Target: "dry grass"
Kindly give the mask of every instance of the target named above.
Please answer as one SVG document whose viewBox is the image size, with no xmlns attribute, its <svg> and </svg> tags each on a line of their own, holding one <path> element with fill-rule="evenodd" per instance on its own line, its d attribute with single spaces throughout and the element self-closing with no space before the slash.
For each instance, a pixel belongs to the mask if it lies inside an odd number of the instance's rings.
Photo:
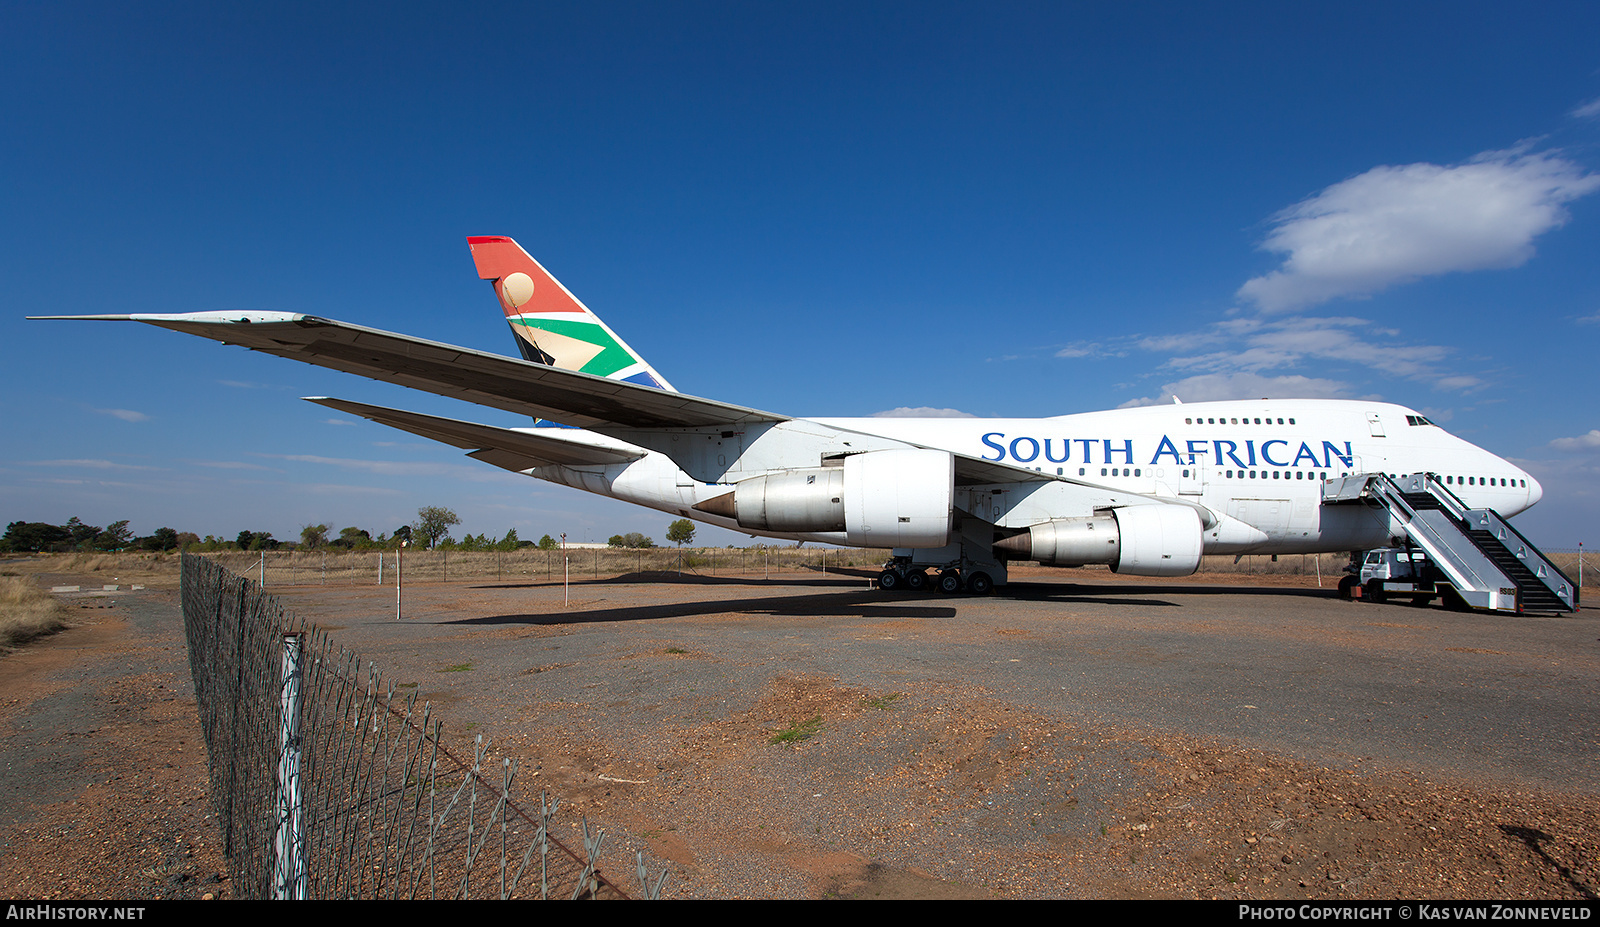
<svg viewBox="0 0 1600 927">
<path fill-rule="evenodd" d="M 0 557 L 0 575 L 27 576 L 42 574 L 58 574 L 57 582 L 75 582 L 91 579 L 96 582 L 108 582 L 176 585 L 180 558 L 176 554 L 143 552 L 104 553 L 100 552 L 79 552 L 75 553 L 51 553 L 19 554 Z"/>
<path fill-rule="evenodd" d="M 67 627 L 68 611 L 54 596 L 40 590 L 29 578 L 15 576 L 0 576 L 0 648 L 10 649 L 39 637 L 54 633 Z"/>
</svg>

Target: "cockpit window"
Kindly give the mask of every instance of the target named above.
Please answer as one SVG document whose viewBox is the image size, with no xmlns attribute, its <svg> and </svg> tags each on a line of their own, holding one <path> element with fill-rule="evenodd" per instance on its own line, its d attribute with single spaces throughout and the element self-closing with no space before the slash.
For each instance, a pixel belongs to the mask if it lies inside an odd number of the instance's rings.
<svg viewBox="0 0 1600 927">
<path fill-rule="evenodd" d="M 1415 426 L 1419 426 L 1434 425 L 1428 418 L 1418 415 L 1412 415 L 1408 414 L 1406 418 L 1408 425 Z"/>
</svg>

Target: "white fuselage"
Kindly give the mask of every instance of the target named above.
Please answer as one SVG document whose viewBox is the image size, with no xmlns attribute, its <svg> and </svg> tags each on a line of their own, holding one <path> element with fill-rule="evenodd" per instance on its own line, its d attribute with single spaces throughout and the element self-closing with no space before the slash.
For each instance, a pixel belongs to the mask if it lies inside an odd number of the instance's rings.
<svg viewBox="0 0 1600 927">
<path fill-rule="evenodd" d="M 1082 483 L 1101 488 L 1115 502 L 1117 494 L 1173 499 L 1201 505 L 1217 517 L 1203 539 L 1206 553 L 1299 553 L 1384 547 L 1397 535 L 1386 511 L 1362 506 L 1322 506 L 1322 483 L 1330 478 L 1362 472 L 1434 473 L 1471 508 L 1491 508 L 1509 518 L 1535 504 L 1543 493 L 1537 481 L 1518 467 L 1433 425 L 1413 410 L 1387 403 L 1334 400 L 1258 400 L 1174 404 L 1031 419 L 927 418 L 813 419 L 820 424 L 1025 468 L 1060 479 L 1017 487 L 981 487 L 957 493 L 958 508 L 1003 528 L 1021 528 L 1049 520 L 1090 514 L 1094 506 L 1083 502 Z M 635 462 L 602 467 L 541 467 L 529 474 L 735 530 L 745 530 L 730 520 L 692 510 L 694 504 L 728 492 L 728 485 L 696 482 L 663 454 L 650 452 Z M 564 434 L 607 446 L 628 447 L 624 442 L 586 432 Z M 818 534 L 772 536 L 840 543 L 840 535 Z"/>
</svg>

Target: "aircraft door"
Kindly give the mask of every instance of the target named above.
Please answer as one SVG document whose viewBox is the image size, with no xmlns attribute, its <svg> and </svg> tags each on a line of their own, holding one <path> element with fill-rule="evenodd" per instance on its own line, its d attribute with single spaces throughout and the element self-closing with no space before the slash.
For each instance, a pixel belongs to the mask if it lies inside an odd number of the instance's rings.
<svg viewBox="0 0 1600 927">
<path fill-rule="evenodd" d="M 1207 457 L 1205 451 L 1189 455 L 1188 462 L 1180 465 L 1178 469 L 1179 475 L 1178 486 L 1180 495 L 1199 495 L 1204 494 L 1207 468 Z"/>
</svg>

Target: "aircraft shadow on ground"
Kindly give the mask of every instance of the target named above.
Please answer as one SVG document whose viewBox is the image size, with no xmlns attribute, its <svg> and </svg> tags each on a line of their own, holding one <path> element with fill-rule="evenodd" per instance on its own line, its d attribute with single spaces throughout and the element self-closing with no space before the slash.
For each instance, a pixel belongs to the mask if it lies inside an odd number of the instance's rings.
<svg viewBox="0 0 1600 927">
<path fill-rule="evenodd" d="M 665 570 L 627 573 L 603 578 L 575 577 L 569 582 L 573 586 L 585 586 L 661 584 L 794 587 L 801 586 L 859 589 L 868 579 L 876 579 L 879 571 L 831 570 L 824 574 L 794 576 L 787 573 L 778 578 L 767 578 L 751 574 L 723 575 L 709 575 L 686 571 Z M 477 584 L 472 588 L 493 589 L 537 588 L 563 585 L 561 579 L 544 578 L 539 580 Z"/>
<path fill-rule="evenodd" d="M 1057 600 L 1092 601 L 1104 604 L 1161 604 L 1172 605 L 1176 603 L 1124 598 L 1129 596 L 1170 595 L 1215 595 L 1327 598 L 1338 595 L 1335 588 L 1317 589 L 1280 586 L 1173 585 L 1154 586 L 1135 584 L 1049 584 L 1018 582 L 1013 581 L 999 594 L 1011 598 L 1033 601 Z"/>
<path fill-rule="evenodd" d="M 833 593 L 773 596 L 750 596 L 738 598 L 606 608 L 577 608 L 542 614 L 509 614 L 440 621 L 436 623 L 459 626 L 579 624 L 646 620 L 732 613 L 793 617 L 845 617 L 869 619 L 949 619 L 957 614 L 952 606 L 893 600 L 881 592 L 862 590 L 841 591 Z"/>
<path fill-rule="evenodd" d="M 615 577 L 572 581 L 570 587 L 587 592 L 609 585 L 659 583 L 750 588 L 808 586 L 835 590 L 801 595 L 746 595 L 737 598 L 605 608 L 579 608 L 543 614 L 524 613 L 484 616 L 437 622 L 458 625 L 537 625 L 631 621 L 730 613 L 795 617 L 849 617 L 869 619 L 948 619 L 957 615 L 957 606 L 1006 599 L 1148 608 L 1183 607 L 1177 602 L 1151 595 L 1210 595 L 1275 596 L 1326 598 L 1336 594 L 1332 589 L 1198 585 L 1095 585 L 1014 582 L 988 600 L 959 596 L 948 598 L 935 592 L 889 592 L 860 589 L 849 575 L 832 574 L 775 580 L 747 577 L 706 576 L 668 571 L 627 574 Z M 483 583 L 473 588 L 503 590 L 549 588 L 560 582 Z"/>
</svg>

